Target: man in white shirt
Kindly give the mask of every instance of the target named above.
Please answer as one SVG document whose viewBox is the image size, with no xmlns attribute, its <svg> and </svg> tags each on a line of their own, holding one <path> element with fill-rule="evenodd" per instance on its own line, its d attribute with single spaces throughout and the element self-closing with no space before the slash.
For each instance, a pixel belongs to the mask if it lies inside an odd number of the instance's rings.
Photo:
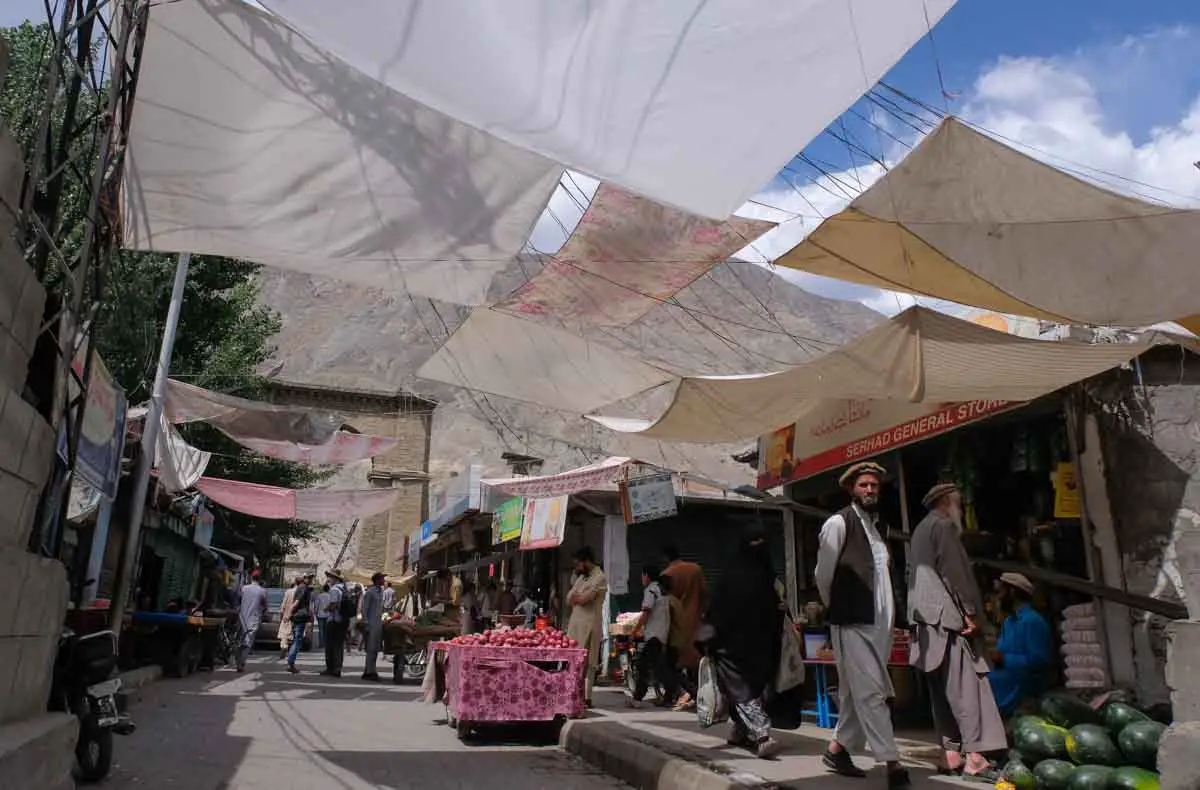
<svg viewBox="0 0 1200 790">
<path fill-rule="evenodd" d="M 886 762 L 888 790 L 909 787 L 909 776 L 900 764 L 888 700 L 894 695 L 887 667 L 891 651 L 895 608 L 891 583 L 885 525 L 880 523 L 878 513 L 881 485 L 887 470 L 874 462 L 862 462 L 847 469 L 838 482 L 851 494 L 851 504 L 828 519 L 822 529 L 815 573 L 817 586 L 826 607 L 839 680 L 839 721 L 822 761 L 828 769 L 843 776 L 861 777 L 866 774 L 851 761 L 851 752 L 869 745 L 876 762 Z"/>
<path fill-rule="evenodd" d="M 641 632 L 644 640 L 638 663 L 636 687 L 630 702 L 635 707 L 643 700 L 648 690 L 651 676 L 663 690 L 664 694 L 657 704 L 661 706 L 672 705 L 678 695 L 678 685 L 668 657 L 667 643 L 670 624 L 670 610 L 669 601 L 660 584 L 661 573 L 657 567 L 646 565 L 642 570 L 643 597 L 641 614 L 636 630 Z"/>
<path fill-rule="evenodd" d="M 241 636 L 235 660 L 236 668 L 239 673 L 244 671 L 248 656 L 252 651 L 262 619 L 268 608 L 266 590 L 260 585 L 261 571 L 256 569 L 251 572 L 251 581 L 242 588 L 239 612 L 239 631 Z"/>
</svg>

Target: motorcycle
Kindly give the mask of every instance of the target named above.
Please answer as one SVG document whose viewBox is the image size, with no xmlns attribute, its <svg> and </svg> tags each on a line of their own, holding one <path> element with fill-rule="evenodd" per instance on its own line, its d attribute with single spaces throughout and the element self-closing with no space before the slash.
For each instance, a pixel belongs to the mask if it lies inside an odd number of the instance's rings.
<svg viewBox="0 0 1200 790">
<path fill-rule="evenodd" d="M 79 731 L 75 750 L 77 777 L 84 782 L 97 782 L 105 778 L 111 769 L 113 754 L 113 734 L 129 735 L 137 728 L 128 716 L 119 712 L 116 695 L 121 686 L 121 678 L 113 677 L 117 664 L 116 635 L 111 631 L 101 631 L 81 636 L 65 627 L 59 639 L 51 688 L 50 710 L 71 713 L 79 719 Z"/>
</svg>

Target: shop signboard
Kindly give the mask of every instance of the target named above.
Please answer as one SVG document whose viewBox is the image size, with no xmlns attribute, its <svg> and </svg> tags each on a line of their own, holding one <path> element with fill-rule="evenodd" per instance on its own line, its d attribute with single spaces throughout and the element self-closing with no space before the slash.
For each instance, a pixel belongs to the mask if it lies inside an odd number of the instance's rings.
<svg viewBox="0 0 1200 790">
<path fill-rule="evenodd" d="M 520 549 L 527 550 L 553 548 L 561 544 L 564 535 L 569 496 L 564 496 L 542 499 L 526 499 L 523 516 Z"/>
<path fill-rule="evenodd" d="M 830 400 L 819 405 L 799 421 L 760 438 L 758 488 L 763 490 L 873 457 L 1020 406 L 1023 402 L 999 400 L 981 400 L 945 403 L 913 403 L 905 401 L 868 400 Z"/>
<path fill-rule="evenodd" d="M 520 497 L 513 497 L 496 506 L 493 515 L 493 543 L 498 544 L 520 538 L 522 530 L 522 523 L 524 512 L 524 499 Z"/>
<path fill-rule="evenodd" d="M 420 556 L 420 552 L 422 545 L 422 533 L 420 527 L 409 536 L 407 557 L 409 569 L 415 569 L 419 563 Z"/>
<path fill-rule="evenodd" d="M 431 521 L 427 520 L 421 524 L 420 531 L 420 537 L 419 546 L 423 547 L 433 542 L 435 535 L 433 531 L 433 526 Z"/>
<path fill-rule="evenodd" d="M 1059 462 L 1054 477 L 1054 488 L 1055 492 L 1054 507 L 1054 518 L 1075 519 L 1081 518 L 1082 506 L 1075 465 L 1070 462 Z"/>
<path fill-rule="evenodd" d="M 629 479 L 620 485 L 621 502 L 624 517 L 627 524 L 635 524 L 677 515 L 677 504 L 672 473 L 666 472 Z"/>
<path fill-rule="evenodd" d="M 120 462 L 124 444 L 127 406 L 125 392 L 111 377 L 100 357 L 96 355 L 93 359 L 76 453 L 75 472 L 82 481 L 100 491 L 103 496 L 112 499 L 116 496 L 120 472 Z M 77 353 L 70 366 L 76 377 L 82 378 L 86 362 L 87 348 L 86 344 Z M 64 426 L 58 436 L 58 453 L 65 462 L 68 456 L 67 434 Z M 72 377 L 72 385 L 78 380 Z"/>
</svg>

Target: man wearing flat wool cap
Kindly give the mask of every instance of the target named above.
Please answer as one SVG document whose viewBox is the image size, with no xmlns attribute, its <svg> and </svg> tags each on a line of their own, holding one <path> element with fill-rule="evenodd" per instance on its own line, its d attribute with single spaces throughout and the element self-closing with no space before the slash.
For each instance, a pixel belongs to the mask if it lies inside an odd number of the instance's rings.
<svg viewBox="0 0 1200 790">
<path fill-rule="evenodd" d="M 852 503 L 828 519 L 822 528 L 815 575 L 831 628 L 831 640 L 839 678 L 839 720 L 822 762 L 828 769 L 843 776 L 862 777 L 866 773 L 852 762 L 851 753 L 869 745 L 875 760 L 887 764 L 887 787 L 891 790 L 910 786 L 907 771 L 900 765 L 888 701 L 894 694 L 887 667 L 892 645 L 895 606 L 891 582 L 885 526 L 879 521 L 880 490 L 887 471 L 875 462 L 862 462 L 849 467 L 838 481 L 850 494 Z"/>
</svg>

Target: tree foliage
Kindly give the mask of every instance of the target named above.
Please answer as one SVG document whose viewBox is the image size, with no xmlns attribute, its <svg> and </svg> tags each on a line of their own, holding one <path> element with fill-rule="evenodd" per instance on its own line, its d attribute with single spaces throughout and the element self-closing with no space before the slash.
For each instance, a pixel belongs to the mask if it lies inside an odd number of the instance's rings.
<svg viewBox="0 0 1200 790">
<path fill-rule="evenodd" d="M 278 315 L 258 304 L 257 264 L 220 257 L 192 256 L 171 366 L 171 377 L 211 389 L 253 398 L 264 395 L 265 381 L 258 372 L 274 351 L 270 341 L 280 328 Z M 120 250 L 111 261 L 96 331 L 96 347 L 110 372 L 127 393 L 131 404 L 146 400 L 150 394 L 176 266 L 176 256 Z M 0 31 L 10 49 L 10 72 L 0 96 L 0 122 L 8 126 L 25 151 L 31 151 L 44 98 L 44 65 L 51 52 L 49 27 L 27 23 Z M 183 433 L 191 443 L 215 453 L 208 473 L 217 477 L 295 488 L 310 486 L 329 476 L 320 470 L 254 455 L 204 424 L 184 426 Z M 228 513 L 230 523 L 236 532 L 253 538 L 258 556 L 280 558 L 319 527 L 299 522 L 257 522 L 240 514 Z M 49 137 L 55 140 L 65 127 L 79 146 L 93 145 L 98 136 L 97 91 L 87 86 L 80 92 L 70 119 L 65 116 L 66 96 L 57 97 Z M 68 177 L 56 242 L 69 251 L 82 224 L 86 202 L 80 199 L 91 167 Z"/>
</svg>

